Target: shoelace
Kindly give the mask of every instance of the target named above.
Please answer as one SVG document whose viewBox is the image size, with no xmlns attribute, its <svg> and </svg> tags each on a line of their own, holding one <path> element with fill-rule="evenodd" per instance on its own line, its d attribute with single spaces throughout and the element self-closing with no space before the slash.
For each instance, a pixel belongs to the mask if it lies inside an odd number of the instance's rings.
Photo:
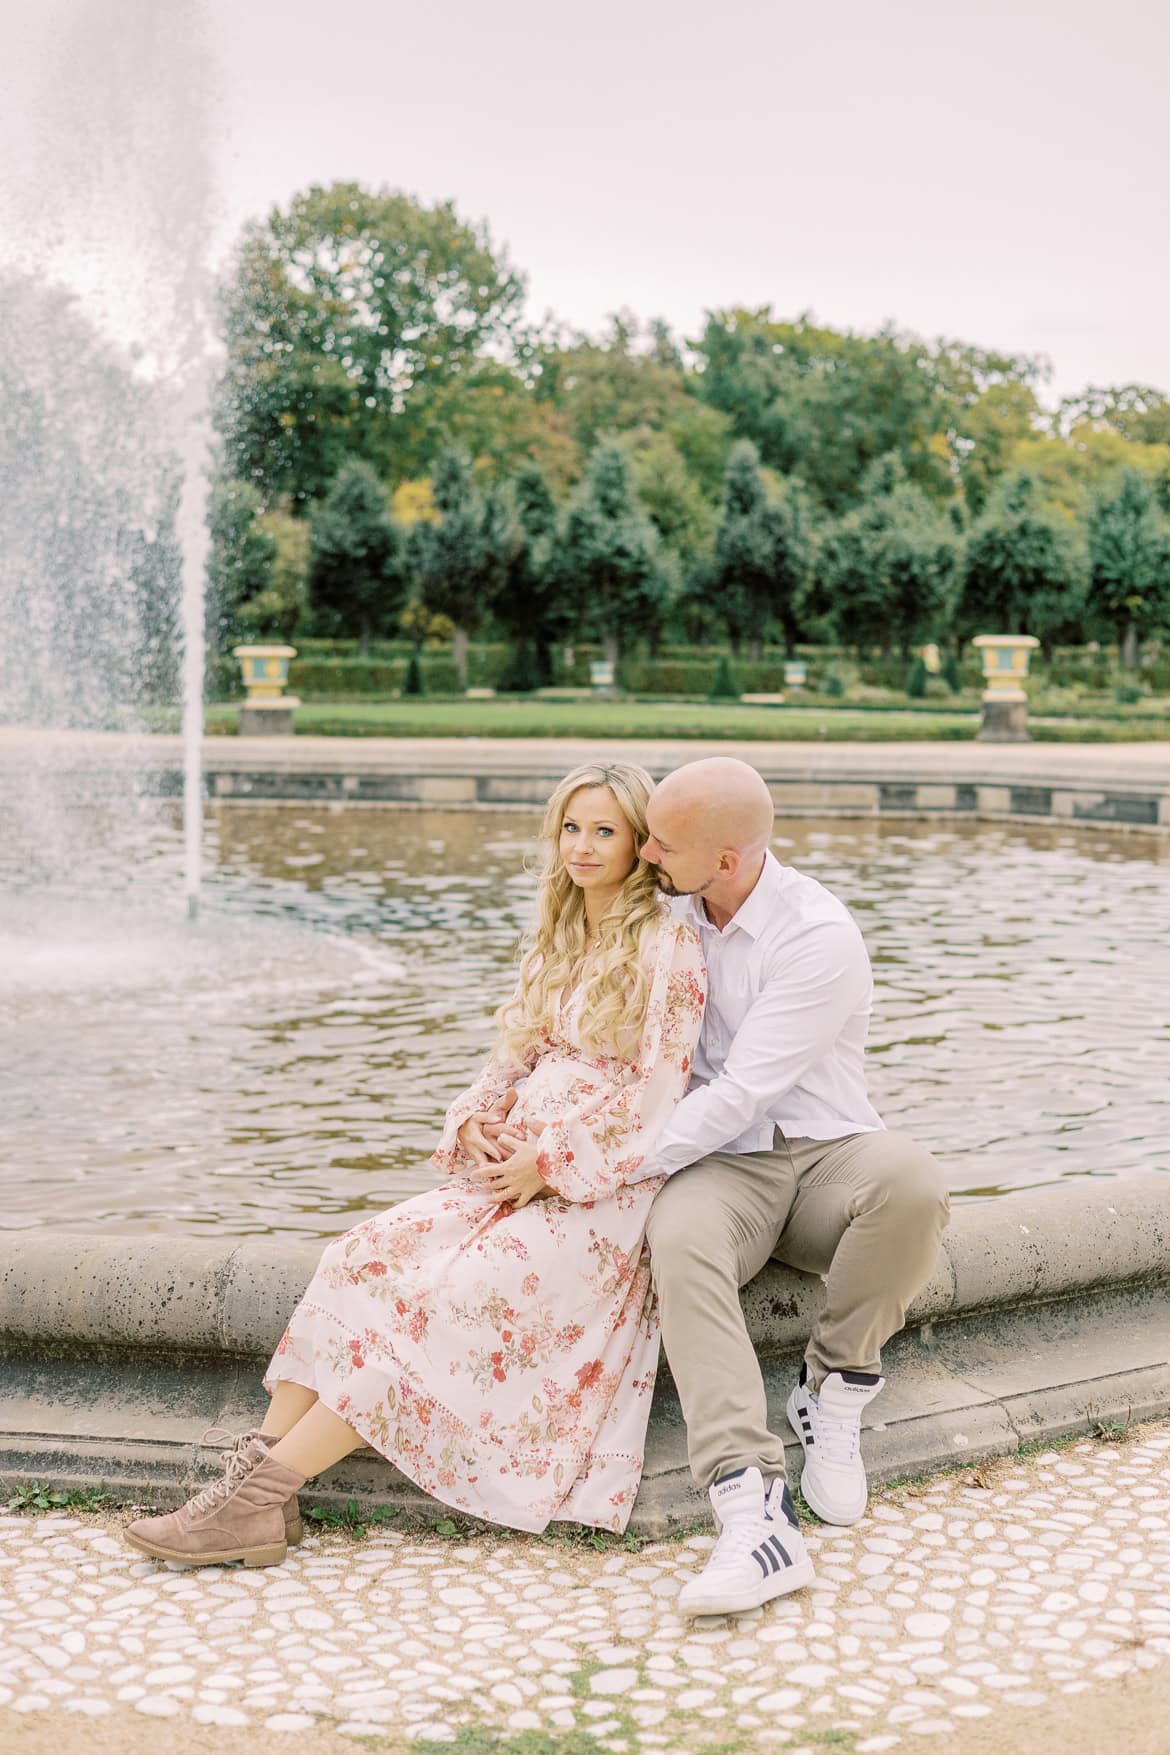
<svg viewBox="0 0 1170 1755">
<path fill-rule="evenodd" d="M 758 1521 L 749 1515 L 741 1518 L 724 1519 L 711 1560 L 739 1558 L 741 1554 L 750 1554 L 758 1547 L 762 1538 Z M 775 1532 L 782 1532 L 786 1526 L 781 1519 L 778 1523 L 773 1520 Z"/>
<path fill-rule="evenodd" d="M 221 1426 L 210 1426 L 204 1430 L 199 1441 L 201 1445 L 217 1445 L 221 1442 L 214 1435 L 219 1434 L 227 1441 L 227 1445 L 221 1448 L 236 1450 L 241 1448 L 250 1435 L 246 1432 L 238 1434 L 234 1433 L 229 1429 Z"/>
<path fill-rule="evenodd" d="M 824 1410 L 815 1396 L 809 1395 L 814 1416 L 816 1441 L 822 1460 L 833 1465 L 850 1466 L 858 1455 L 860 1435 L 860 1420 L 855 1417 L 834 1415 Z"/>
<path fill-rule="evenodd" d="M 245 1435 L 241 1435 L 226 1458 L 224 1475 L 200 1491 L 189 1503 L 188 1514 L 193 1518 L 213 1510 L 220 1503 L 226 1500 L 239 1484 L 251 1471 L 255 1464 L 252 1458 L 244 1454 Z"/>
</svg>

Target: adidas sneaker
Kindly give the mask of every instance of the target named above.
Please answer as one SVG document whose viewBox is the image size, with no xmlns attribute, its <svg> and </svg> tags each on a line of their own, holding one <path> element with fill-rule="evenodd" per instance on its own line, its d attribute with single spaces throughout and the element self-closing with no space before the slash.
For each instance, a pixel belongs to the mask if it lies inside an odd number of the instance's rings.
<svg viewBox="0 0 1170 1755">
<path fill-rule="evenodd" d="M 717 1480 L 708 1490 L 720 1535 L 703 1572 L 684 1586 L 677 1601 L 681 1613 L 689 1616 L 739 1613 L 811 1583 L 814 1575 L 787 1484 L 778 1478 L 766 1494 L 760 1469 L 750 1466 Z"/>
<path fill-rule="evenodd" d="M 799 1487 L 804 1500 L 824 1522 L 847 1526 L 860 1520 L 867 1506 L 868 1486 L 860 1450 L 861 1418 L 867 1404 L 884 1388 L 885 1377 L 848 1370 L 829 1372 L 816 1393 L 807 1386 L 807 1366 L 802 1363 L 799 1381 L 788 1399 L 786 1414 L 802 1445 L 805 1459 Z"/>
</svg>

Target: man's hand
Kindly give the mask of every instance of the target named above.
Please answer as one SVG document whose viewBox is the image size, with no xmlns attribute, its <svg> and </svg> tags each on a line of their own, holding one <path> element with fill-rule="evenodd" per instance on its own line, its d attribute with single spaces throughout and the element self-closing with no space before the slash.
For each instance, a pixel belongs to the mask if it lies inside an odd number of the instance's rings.
<svg viewBox="0 0 1170 1755">
<path fill-rule="evenodd" d="M 487 1163 L 472 1173 L 493 1197 L 518 1209 L 535 1199 L 551 1198 L 556 1193 L 544 1181 L 536 1166 L 539 1144 L 538 1138 L 526 1139 L 515 1133 L 510 1137 L 517 1143 L 504 1163 Z"/>
<path fill-rule="evenodd" d="M 499 1145 L 499 1135 L 506 1125 L 509 1113 L 517 1100 L 516 1089 L 509 1089 L 497 1103 L 488 1111 L 469 1117 L 457 1132 L 457 1138 L 464 1149 L 477 1165 L 501 1162 L 508 1154 L 510 1147 Z"/>
</svg>

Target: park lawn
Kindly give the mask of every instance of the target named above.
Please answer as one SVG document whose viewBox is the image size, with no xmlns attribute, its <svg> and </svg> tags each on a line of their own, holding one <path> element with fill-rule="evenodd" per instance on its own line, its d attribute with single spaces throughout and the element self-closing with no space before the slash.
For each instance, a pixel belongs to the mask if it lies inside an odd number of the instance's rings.
<svg viewBox="0 0 1170 1755">
<path fill-rule="evenodd" d="M 307 701 L 295 710 L 296 730 L 305 735 L 379 737 L 587 738 L 776 741 L 921 741 L 974 739 L 979 724 L 977 711 L 875 710 L 805 706 L 764 707 L 720 702 L 481 700 L 427 698 L 411 700 L 345 702 Z M 1170 719 L 1034 718 L 1029 723 L 1035 741 L 1127 741 L 1170 738 Z M 220 703 L 207 707 L 205 722 L 208 733 L 234 734 L 238 724 L 238 705 Z"/>
</svg>

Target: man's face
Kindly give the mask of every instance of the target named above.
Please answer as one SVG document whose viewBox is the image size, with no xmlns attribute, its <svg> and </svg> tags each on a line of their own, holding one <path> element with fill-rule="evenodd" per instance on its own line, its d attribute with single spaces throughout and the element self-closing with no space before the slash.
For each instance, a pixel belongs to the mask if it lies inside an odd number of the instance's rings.
<svg viewBox="0 0 1170 1755">
<path fill-rule="evenodd" d="M 703 894 L 715 880 L 718 873 L 712 870 L 709 857 L 686 846 L 684 825 L 674 822 L 669 812 L 655 809 L 652 798 L 647 811 L 648 836 L 639 849 L 640 855 L 655 867 L 659 887 L 668 895 Z"/>
</svg>

